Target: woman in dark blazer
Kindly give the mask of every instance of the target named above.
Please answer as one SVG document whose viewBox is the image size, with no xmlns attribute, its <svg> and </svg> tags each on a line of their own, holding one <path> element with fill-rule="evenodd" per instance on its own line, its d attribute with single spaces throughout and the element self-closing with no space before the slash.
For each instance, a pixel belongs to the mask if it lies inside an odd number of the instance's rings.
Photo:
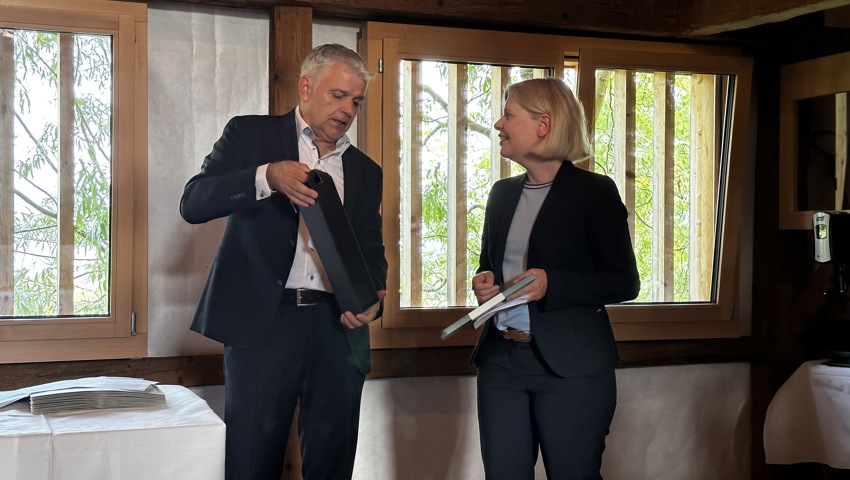
<svg viewBox="0 0 850 480">
<path fill-rule="evenodd" d="M 552 78 L 523 81 L 508 88 L 504 114 L 495 125 L 500 137 L 501 154 L 527 169 L 525 174 L 495 182 L 487 203 L 478 273 L 473 279 L 473 292 L 482 304 L 505 287 L 532 273 L 537 277 L 509 298 L 527 296 L 528 303 L 498 313 L 488 322 L 473 355 L 478 371 L 478 407 L 482 454 L 487 480 L 532 480 L 539 449 L 542 453 L 548 479 L 599 478 L 604 443 L 616 406 L 615 364 L 619 358 L 605 305 L 634 299 L 639 293 L 640 283 L 627 222 L 627 211 L 611 178 L 576 167 L 573 162 L 584 160 L 591 155 L 583 109 L 563 80 Z"/>
</svg>

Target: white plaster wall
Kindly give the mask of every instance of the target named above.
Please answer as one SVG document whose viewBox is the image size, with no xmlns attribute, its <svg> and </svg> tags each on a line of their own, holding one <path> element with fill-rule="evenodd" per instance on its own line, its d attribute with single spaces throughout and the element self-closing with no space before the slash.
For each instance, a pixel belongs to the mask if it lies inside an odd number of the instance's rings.
<svg viewBox="0 0 850 480">
<path fill-rule="evenodd" d="M 618 405 L 607 442 L 602 471 L 604 478 L 611 480 L 732 480 L 749 478 L 750 452 L 749 364 L 715 364 L 617 370 Z M 434 377 L 367 381 L 364 391 L 360 438 L 355 468 L 355 480 L 439 480 L 452 479 L 475 480 L 484 478 L 479 449 L 474 377 Z M 535 479 L 546 479 L 543 463 L 539 458 Z"/>
<path fill-rule="evenodd" d="M 159 4 L 148 9 L 149 185 L 149 254 L 148 355 L 152 357 L 218 353 L 222 346 L 188 330 L 224 225 L 223 219 L 196 226 L 187 224 L 179 215 L 179 203 L 185 183 L 196 173 L 229 119 L 237 114 L 268 114 L 269 21 L 267 12 L 182 5 Z"/>
<path fill-rule="evenodd" d="M 750 423 L 749 364 L 739 363 L 621 369 L 617 371 L 618 405 L 607 442 L 602 471 L 607 480 L 742 480 L 750 478 Z M 475 400 L 475 377 L 459 376 L 368 380 L 364 388 L 359 441 L 354 480 L 484 480 L 480 457 Z M 195 389 L 220 415 L 223 410 L 223 387 L 201 387 Z M 535 479 L 546 479 L 542 460 L 538 460 Z"/>
<path fill-rule="evenodd" d="M 750 424 L 750 366 L 746 363 L 732 364 L 712 364 L 624 369 L 617 370 L 618 405 L 607 442 L 603 471 L 605 478 L 611 480 L 742 480 L 750 478 L 751 429 Z"/>
</svg>

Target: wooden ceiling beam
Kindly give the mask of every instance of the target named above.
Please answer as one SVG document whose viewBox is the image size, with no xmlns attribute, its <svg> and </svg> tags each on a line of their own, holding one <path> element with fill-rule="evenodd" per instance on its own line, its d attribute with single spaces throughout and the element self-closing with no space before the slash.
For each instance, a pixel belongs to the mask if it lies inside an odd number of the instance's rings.
<svg viewBox="0 0 850 480">
<path fill-rule="evenodd" d="M 850 5 L 850 0 L 681 0 L 679 13 L 680 23 L 679 33 L 688 36 L 699 36 L 710 35 L 753 27 L 764 24 L 781 22 L 798 16 Z"/>
<path fill-rule="evenodd" d="M 850 28 L 850 6 L 846 6 L 825 11 L 824 14 L 824 24 L 826 27 L 837 28 Z"/>
<path fill-rule="evenodd" d="M 320 0 L 311 1 L 290 0 L 147 0 L 150 5 L 159 2 L 182 3 L 231 7 L 270 8 L 281 6 L 311 7 L 315 17 L 451 26 L 527 31 L 537 31 L 545 33 L 593 31 L 597 32 L 657 36 L 668 36 L 676 33 L 678 24 L 676 0 L 617 0 L 613 9 L 611 0 L 559 0 L 547 1 L 505 0 L 498 2 L 491 0 Z"/>
<path fill-rule="evenodd" d="M 312 9 L 314 17 L 450 26 L 460 26 L 546 33 L 568 33 L 589 32 L 660 37 L 700 37 L 782 21 L 798 16 L 849 5 L 850 0 L 549 0 L 505 0 L 498 2 L 490 0 L 249 0 L 146 0 L 151 4 L 161 2 L 244 8 L 272 9 L 276 7 L 307 7 Z"/>
</svg>

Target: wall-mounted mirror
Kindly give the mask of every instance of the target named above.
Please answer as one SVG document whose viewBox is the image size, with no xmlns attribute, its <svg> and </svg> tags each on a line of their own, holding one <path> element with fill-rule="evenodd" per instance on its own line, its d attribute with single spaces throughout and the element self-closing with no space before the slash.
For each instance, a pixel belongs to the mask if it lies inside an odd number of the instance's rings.
<svg viewBox="0 0 850 480">
<path fill-rule="evenodd" d="M 784 66 L 781 71 L 780 98 L 780 229 L 810 229 L 812 224 L 812 214 L 816 211 L 850 210 L 850 191 L 846 184 L 848 148 L 848 92 L 850 88 L 850 52 Z"/>
</svg>

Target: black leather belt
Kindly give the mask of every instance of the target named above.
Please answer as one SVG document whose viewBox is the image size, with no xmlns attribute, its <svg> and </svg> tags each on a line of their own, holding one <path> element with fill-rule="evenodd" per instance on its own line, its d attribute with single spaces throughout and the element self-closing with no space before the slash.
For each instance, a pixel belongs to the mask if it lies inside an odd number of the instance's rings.
<svg viewBox="0 0 850 480">
<path fill-rule="evenodd" d="M 293 304 L 297 306 L 312 306 L 324 302 L 328 302 L 333 298 L 333 294 L 325 291 L 313 290 L 298 288 L 300 289 L 284 289 L 282 292 L 282 301 L 286 303 Z"/>
<path fill-rule="evenodd" d="M 532 340 L 532 334 L 519 330 L 509 328 L 505 330 L 497 330 L 501 336 L 505 339 L 518 342 L 527 343 Z"/>
</svg>

